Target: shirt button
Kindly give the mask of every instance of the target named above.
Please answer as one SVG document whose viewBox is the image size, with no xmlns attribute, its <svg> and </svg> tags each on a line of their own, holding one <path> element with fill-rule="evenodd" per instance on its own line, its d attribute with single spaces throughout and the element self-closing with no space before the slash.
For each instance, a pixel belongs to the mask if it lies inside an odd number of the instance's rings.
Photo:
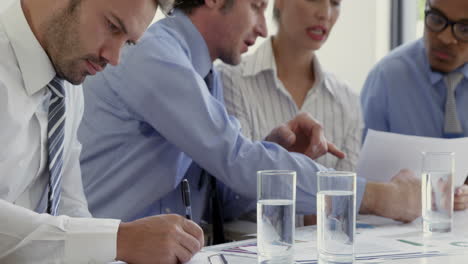
<svg viewBox="0 0 468 264">
<path fill-rule="evenodd" d="M 171 209 L 170 208 L 166 208 L 165 211 L 167 214 L 171 213 Z"/>
<path fill-rule="evenodd" d="M 240 198 L 239 195 L 236 195 L 235 198 L 237 200 L 241 199 Z"/>
</svg>

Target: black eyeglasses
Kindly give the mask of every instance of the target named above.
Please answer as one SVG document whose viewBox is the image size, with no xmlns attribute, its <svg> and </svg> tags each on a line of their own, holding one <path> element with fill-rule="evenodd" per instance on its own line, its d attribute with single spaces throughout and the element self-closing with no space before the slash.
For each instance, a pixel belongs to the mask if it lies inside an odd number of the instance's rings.
<svg viewBox="0 0 468 264">
<path fill-rule="evenodd" d="M 425 24 L 427 28 L 433 32 L 441 32 L 445 30 L 449 26 L 451 26 L 452 32 L 455 38 L 459 41 L 464 42 L 468 42 L 468 20 L 458 21 L 452 21 L 447 18 L 443 13 L 435 9 L 427 9 L 425 12 Z"/>
</svg>

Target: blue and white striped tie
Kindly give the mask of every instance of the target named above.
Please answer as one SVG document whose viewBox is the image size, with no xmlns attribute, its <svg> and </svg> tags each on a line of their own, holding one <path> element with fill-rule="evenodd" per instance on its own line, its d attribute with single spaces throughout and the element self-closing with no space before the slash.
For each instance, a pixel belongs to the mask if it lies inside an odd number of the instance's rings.
<svg viewBox="0 0 468 264">
<path fill-rule="evenodd" d="M 56 77 L 48 84 L 48 87 L 51 92 L 51 96 L 49 105 L 48 120 L 48 155 L 49 177 L 48 192 L 47 213 L 53 215 L 57 215 L 58 208 L 61 197 L 61 182 L 63 171 L 62 169 L 63 165 L 64 139 L 65 121 L 65 96 L 63 84 L 63 80 Z"/>
</svg>

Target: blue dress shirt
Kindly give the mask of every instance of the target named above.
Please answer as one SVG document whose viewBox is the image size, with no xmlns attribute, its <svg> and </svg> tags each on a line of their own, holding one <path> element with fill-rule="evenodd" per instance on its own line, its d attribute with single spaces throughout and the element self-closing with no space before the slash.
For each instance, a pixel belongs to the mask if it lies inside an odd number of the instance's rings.
<svg viewBox="0 0 468 264">
<path fill-rule="evenodd" d="M 385 131 L 409 135 L 444 138 L 444 118 L 447 89 L 444 79 L 444 74 L 431 70 L 425 49 L 423 39 L 413 42 L 398 48 L 378 63 L 368 76 L 361 95 L 361 100 L 365 124 L 365 134 L 368 128 L 376 130 Z M 467 136 L 468 128 L 468 63 L 457 69 L 465 76 L 456 88 L 456 101 L 457 111 L 465 136 Z"/>
<path fill-rule="evenodd" d="M 144 216 L 171 212 L 184 214 L 179 184 L 185 175 L 191 184 L 193 219 L 199 221 L 206 200 L 206 184 L 199 178 L 200 170 L 192 161 L 205 169 L 232 190 L 251 201 L 256 200 L 256 171 L 270 169 L 297 170 L 298 180 L 296 209 L 300 213 L 315 213 L 317 183 L 316 172 L 324 168 L 302 154 L 290 153 L 277 144 L 257 141 L 253 142 L 242 135 L 239 123 L 234 117 L 228 115 L 224 105 L 221 84 L 217 75 L 211 95 L 203 79 L 213 67 L 205 40 L 187 16 L 176 10 L 174 17 L 168 17 L 151 26 L 136 46 L 124 50 L 120 66 L 107 68 L 102 74 L 87 79 L 84 85 L 85 103 L 85 113 L 79 132 L 79 137 L 83 145 L 81 160 L 84 185 L 91 212 L 98 217 L 112 217 L 129 221 Z M 365 188 L 365 180 L 359 179 L 357 204 L 359 207 Z M 227 213 L 234 215 L 228 208 Z"/>
</svg>

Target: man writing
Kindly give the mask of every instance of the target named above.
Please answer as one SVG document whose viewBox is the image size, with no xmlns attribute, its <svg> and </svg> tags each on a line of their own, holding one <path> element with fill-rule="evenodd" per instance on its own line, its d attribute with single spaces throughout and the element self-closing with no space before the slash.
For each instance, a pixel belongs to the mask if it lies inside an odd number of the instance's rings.
<svg viewBox="0 0 468 264">
<path fill-rule="evenodd" d="M 120 50 L 124 43 L 136 43 L 154 16 L 158 3 L 154 0 L 16 0 L 0 14 L 0 119 L 2 126 L 0 133 L 0 224 L 0 263 L 71 263 L 106 262 L 118 259 L 133 263 L 149 263 L 156 258 L 165 263 L 185 262 L 203 246 L 202 230 L 195 224 L 175 215 L 148 218 L 128 223 L 110 219 L 92 219 L 83 193 L 79 160 L 81 146 L 77 140 L 76 134 L 83 110 L 82 89 L 74 86 L 83 82 L 87 75 L 93 75 L 105 68 L 108 63 L 114 65 L 118 64 Z"/>
</svg>

